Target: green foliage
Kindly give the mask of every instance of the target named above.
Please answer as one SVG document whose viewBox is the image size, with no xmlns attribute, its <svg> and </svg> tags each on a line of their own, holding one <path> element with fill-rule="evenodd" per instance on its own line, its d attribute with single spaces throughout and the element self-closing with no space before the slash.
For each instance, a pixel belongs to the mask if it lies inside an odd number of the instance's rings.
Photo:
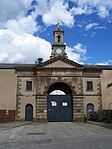
<svg viewBox="0 0 112 149">
<path fill-rule="evenodd" d="M 84 122 L 88 121 L 87 120 L 87 118 L 85 114 L 84 116 Z"/>
<path fill-rule="evenodd" d="M 101 110 L 97 112 L 95 112 L 94 117 L 94 121 L 100 122 L 111 123 L 112 123 L 112 111 L 110 110 Z"/>
</svg>

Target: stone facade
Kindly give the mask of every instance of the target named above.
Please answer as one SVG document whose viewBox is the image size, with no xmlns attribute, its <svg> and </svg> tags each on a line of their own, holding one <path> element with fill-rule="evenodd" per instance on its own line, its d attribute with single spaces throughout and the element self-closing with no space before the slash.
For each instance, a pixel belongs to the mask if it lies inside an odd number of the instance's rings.
<svg viewBox="0 0 112 149">
<path fill-rule="evenodd" d="M 47 100 L 48 90 L 52 84 L 56 83 L 57 82 L 62 82 L 66 83 L 70 87 L 72 91 L 73 101 L 73 121 L 82 120 L 87 113 L 86 109 L 88 104 L 91 103 L 94 105 L 94 110 L 96 111 L 106 108 L 102 107 L 102 106 L 104 102 L 102 96 L 102 68 L 99 69 L 95 67 L 96 68 L 89 69 L 93 66 L 91 66 L 88 68 L 85 67 L 65 58 L 59 57 L 53 59 L 43 63 L 41 65 L 37 66 L 36 64 L 30 68 L 27 68 L 31 70 L 24 70 L 25 65 L 20 68 L 20 66 L 16 68 L 16 73 L 18 77 L 17 86 L 17 114 L 18 112 L 17 119 L 20 120 L 24 120 L 25 118 L 25 105 L 29 103 L 33 105 L 34 109 L 34 120 L 39 121 L 47 121 Z M 32 80 L 33 84 L 33 88 L 32 92 L 29 92 L 25 91 L 25 81 L 27 81 L 28 80 Z M 91 81 L 93 84 L 93 91 L 87 91 L 87 81 Z"/>
<path fill-rule="evenodd" d="M 87 105 L 91 102 L 94 106 L 94 112 L 103 109 L 112 109 L 112 89 L 111 85 L 112 67 L 108 66 L 90 66 L 80 65 L 68 59 L 60 57 L 56 57 L 56 58 L 48 60 L 49 61 L 44 62 L 40 65 L 41 64 L 23 65 L 19 65 L 11 66 L 9 63 L 8 67 L 4 69 L 5 65 L 0 69 L 0 79 L 1 83 L 0 90 L 1 97 L 0 98 L 0 110 L 1 114 L 0 121 L 9 120 L 15 120 L 25 120 L 25 105 L 29 104 L 33 105 L 33 119 L 37 121 L 47 121 L 47 101 L 48 91 L 51 85 L 58 82 L 63 82 L 67 84 L 71 88 L 73 100 L 73 121 L 82 120 L 87 113 Z M 32 90 L 27 92 L 26 88 L 26 81 L 32 81 Z M 93 91 L 87 91 L 87 83 L 88 81 L 93 83 Z M 13 111 L 13 116 L 8 118 L 6 111 Z M 11 69 L 7 68 L 11 67 Z"/>
<path fill-rule="evenodd" d="M 26 106 L 28 105 L 32 105 L 33 120 L 38 121 L 48 121 L 48 113 L 47 102 L 48 102 L 47 98 L 50 93 L 49 88 L 54 85 L 51 91 L 59 89 L 68 93 L 67 89 L 64 89 L 64 86 L 58 88 L 57 85 L 55 89 L 55 84 L 58 83 L 67 85 L 70 89 L 73 102 L 72 103 L 73 110 L 72 111 L 73 117 L 72 121 L 78 121 L 78 120 L 82 121 L 87 114 L 87 108 L 88 104 L 92 104 L 94 107 L 94 112 L 103 109 L 112 109 L 112 66 L 103 66 L 81 65 L 68 59 L 65 55 L 58 56 L 52 55 L 52 51 L 51 56 L 49 60 L 36 64 L 0 64 L 0 117 L 0 121 L 15 120 L 25 120 L 27 115 Z M 29 90 L 26 89 L 26 83 L 28 82 L 32 83 L 32 88 Z M 54 39 L 56 44 L 53 44 L 52 50 L 62 43 L 57 44 L 58 40 Z M 62 35 L 61 39 L 63 42 L 63 38 L 64 32 L 61 30 L 59 30 L 59 35 Z M 56 33 L 54 37 L 57 38 L 58 30 L 53 33 Z M 32 106 L 29 106 L 30 111 Z M 62 44 L 64 47 L 65 49 L 65 44 Z M 89 88 L 87 87 L 90 83 Z"/>
</svg>

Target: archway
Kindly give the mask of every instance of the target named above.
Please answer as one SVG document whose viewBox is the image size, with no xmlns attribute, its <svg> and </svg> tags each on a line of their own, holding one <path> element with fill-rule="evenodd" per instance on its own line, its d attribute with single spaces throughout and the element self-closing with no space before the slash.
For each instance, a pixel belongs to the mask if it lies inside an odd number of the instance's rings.
<svg viewBox="0 0 112 149">
<path fill-rule="evenodd" d="M 68 84 L 62 82 L 58 82 L 53 84 L 49 87 L 47 94 L 48 94 L 47 103 L 47 115 L 48 121 L 58 121 L 62 122 L 67 121 L 72 121 L 73 117 L 73 102 L 72 91 Z M 54 92 L 54 94 L 50 94 L 52 93 Z"/>
<path fill-rule="evenodd" d="M 87 104 L 87 108 L 86 106 L 87 112 L 87 118 L 88 120 L 92 120 L 94 115 L 94 105 L 91 103 Z"/>
<path fill-rule="evenodd" d="M 25 107 L 25 120 L 28 121 L 33 121 L 33 106 L 31 104 L 27 104 Z"/>
</svg>

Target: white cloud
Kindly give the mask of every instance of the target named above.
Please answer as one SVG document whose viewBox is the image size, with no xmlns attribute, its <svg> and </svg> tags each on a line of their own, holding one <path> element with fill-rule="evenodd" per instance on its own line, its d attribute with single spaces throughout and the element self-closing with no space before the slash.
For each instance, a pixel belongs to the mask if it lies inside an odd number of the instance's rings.
<svg viewBox="0 0 112 149">
<path fill-rule="evenodd" d="M 25 15 L 25 11 L 30 7 L 32 0 L 18 0 L 20 1 L 12 0 L 8 1 L 10 0 L 0 0 L 0 21 L 6 21 L 8 17 L 9 18 L 12 19 L 13 17 L 13 19 L 17 17 L 23 16 Z"/>
<path fill-rule="evenodd" d="M 93 13 L 97 13 L 101 18 L 105 18 L 111 15 L 110 14 L 109 12 L 112 8 L 112 0 L 107 0 L 109 1 L 103 0 L 70 0 L 73 2 L 77 4 L 79 8 L 84 8 L 85 6 L 89 6 L 86 8 L 90 11 L 89 12 Z M 85 13 L 86 15 L 87 10 Z"/>
<path fill-rule="evenodd" d="M 98 15 L 102 18 L 110 17 L 109 16 L 109 10 L 105 9 L 107 8 L 103 6 L 100 6 L 99 9 Z"/>
<path fill-rule="evenodd" d="M 0 62 L 6 61 L 8 57 L 8 54 L 6 53 L 0 53 Z"/>
<path fill-rule="evenodd" d="M 34 0 L 38 3 L 32 7 L 31 4 L 34 1 L 32 0 L 21 0 L 17 1 L 13 0 L 10 0 L 10 2 L 7 0 L 1 0 L 0 3 L 0 27 L 4 28 L 3 27 L 3 22 L 6 22 L 8 18 L 9 20 L 7 25 L 12 24 L 10 23 L 16 24 L 16 26 L 18 29 L 20 25 L 21 27 L 22 21 L 25 23 L 25 21 L 28 22 L 32 21 L 32 20 L 26 17 L 27 11 L 33 9 L 31 8 L 35 8 L 35 9 L 31 14 L 31 18 L 32 16 L 34 21 L 38 16 L 41 16 L 44 24 L 47 25 L 57 24 L 58 20 L 61 24 L 63 24 L 69 27 L 74 26 L 75 18 L 73 18 L 77 15 L 85 14 L 87 15 L 93 13 L 97 13 L 101 18 L 109 17 L 110 13 L 109 11 L 112 9 L 112 1 L 110 0 L 107 1 L 103 0 L 69 0 L 74 2 L 74 4 L 77 4 L 77 7 L 76 5 L 72 8 L 69 8 L 69 1 L 61 0 L 46 0 L 48 1 L 42 0 Z M 13 22 L 10 21 L 12 20 L 14 21 Z M 14 22 L 15 19 L 16 22 L 15 22 Z M 34 25 L 33 28 L 35 28 Z M 1 22 L 2 20 L 2 24 Z"/>
<path fill-rule="evenodd" d="M 78 44 L 74 46 L 75 51 L 81 54 L 85 55 L 87 50 L 86 51 L 86 47 L 80 43 L 78 43 Z"/>
<path fill-rule="evenodd" d="M 85 27 L 85 30 L 87 31 L 99 25 L 98 23 L 91 23 L 89 24 Z"/>
<path fill-rule="evenodd" d="M 59 21 L 69 27 L 73 26 L 74 24 L 74 18 L 71 13 L 71 12 L 66 9 L 68 9 L 68 5 L 63 3 L 63 2 L 62 0 L 60 1 L 58 0 L 54 2 L 48 11 L 44 14 L 43 13 L 42 19 L 43 17 L 43 22 L 48 25 L 57 24 L 58 20 Z"/>
<path fill-rule="evenodd" d="M 75 52 L 74 48 L 68 47 L 67 48 L 67 52 L 68 58 L 74 61 L 79 62 L 81 59 L 81 55 L 79 53 L 75 53 Z"/>
<path fill-rule="evenodd" d="M 108 60 L 106 61 L 100 62 L 95 65 L 112 65 L 112 60 Z"/>
<path fill-rule="evenodd" d="M 67 47 L 67 52 L 68 58 L 69 58 L 77 62 L 82 63 L 82 60 L 85 60 L 86 58 L 85 54 L 86 56 L 86 51 L 87 51 L 85 46 L 80 43 L 77 43 L 77 45 L 75 45 L 72 47 Z"/>
<path fill-rule="evenodd" d="M 85 30 L 87 31 L 94 28 L 95 29 L 108 29 L 104 26 L 99 25 L 99 23 L 89 23 L 89 24 L 85 26 Z M 93 38 L 95 34 L 97 34 L 93 32 L 92 36 Z"/>
<path fill-rule="evenodd" d="M 45 25 L 50 25 L 57 24 L 58 20 L 62 25 L 66 25 L 68 27 L 73 27 L 74 25 L 75 20 L 75 16 L 84 14 L 87 15 L 92 13 L 96 13 L 100 16 L 98 17 L 104 18 L 109 17 L 110 14 L 109 14 L 112 7 L 112 1 L 110 0 L 107 1 L 103 0 L 70 0 L 72 1 L 76 4 L 73 8 L 69 8 L 69 4 L 68 6 L 69 1 L 61 0 L 46 0 L 48 1 L 42 0 L 34 0 L 38 3 L 34 6 L 30 6 L 33 0 L 10 0 L 10 2 L 7 0 L 1 0 L 0 3 L 0 62 L 11 62 L 16 63 L 14 62 L 28 63 L 33 62 L 39 57 L 44 57 L 44 59 L 48 59 L 50 55 L 51 50 L 51 44 L 47 41 L 38 37 L 33 36 L 34 33 L 39 31 L 40 28 L 38 20 L 38 16 L 41 16 L 42 20 Z M 86 57 L 86 47 L 84 46 L 80 43 L 77 43 L 79 44 L 67 48 L 67 52 L 70 59 L 80 62 Z M 103 28 L 103 26 L 99 26 L 99 24 L 97 23 L 91 23 L 87 25 L 85 29 L 88 30 L 92 28 L 99 29 Z M 27 16 L 26 14 L 28 14 L 28 10 L 32 10 L 30 9 L 35 8 L 31 13 L 31 14 Z"/>
<path fill-rule="evenodd" d="M 91 14 L 91 9 L 88 8 L 90 7 L 85 6 L 83 7 L 74 7 L 70 10 L 73 15 L 78 15 L 87 14 Z"/>
<path fill-rule="evenodd" d="M 109 65 L 109 63 L 107 62 L 101 62 L 99 63 L 95 64 L 97 65 Z"/>
<path fill-rule="evenodd" d="M 28 17 L 24 17 L 20 19 L 16 20 L 8 20 L 5 25 L 5 29 L 6 28 L 18 34 L 22 34 L 27 33 L 32 34 L 37 31 L 38 31 L 37 23 L 36 23 L 34 18 L 31 16 L 26 16 Z"/>
<path fill-rule="evenodd" d="M 34 63 L 35 60 L 40 57 L 44 58 L 44 60 L 45 60 L 49 59 L 51 52 L 51 44 L 47 41 L 38 37 L 36 37 L 30 34 L 17 34 L 7 29 L 3 29 L 5 30 L 0 30 L 0 62 L 15 63 Z M 82 60 L 84 60 L 86 52 L 86 47 L 80 43 L 77 44 L 72 47 L 67 47 L 67 54 L 69 58 L 77 62 L 80 62 L 81 64 Z"/>
<path fill-rule="evenodd" d="M 50 54 L 51 44 L 43 39 L 34 36 L 30 34 L 25 34 L 19 35 L 11 31 L 7 30 L 0 30 L 0 62 L 18 63 L 34 63 L 35 60 L 39 57 L 43 57 L 44 59 L 45 60 L 49 58 Z"/>
</svg>

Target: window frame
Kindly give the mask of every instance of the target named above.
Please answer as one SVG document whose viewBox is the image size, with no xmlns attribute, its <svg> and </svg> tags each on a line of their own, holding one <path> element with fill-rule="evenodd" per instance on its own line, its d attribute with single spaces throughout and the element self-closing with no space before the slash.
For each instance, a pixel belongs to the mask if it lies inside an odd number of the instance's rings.
<svg viewBox="0 0 112 149">
<path fill-rule="evenodd" d="M 26 82 L 26 86 L 24 87 L 26 87 L 26 91 L 32 91 L 32 86 L 33 88 L 32 83 L 32 81 L 28 80 L 30 81 L 27 80 Z"/>
<path fill-rule="evenodd" d="M 93 91 L 93 81 L 87 81 L 86 91 L 91 92 Z"/>
</svg>

